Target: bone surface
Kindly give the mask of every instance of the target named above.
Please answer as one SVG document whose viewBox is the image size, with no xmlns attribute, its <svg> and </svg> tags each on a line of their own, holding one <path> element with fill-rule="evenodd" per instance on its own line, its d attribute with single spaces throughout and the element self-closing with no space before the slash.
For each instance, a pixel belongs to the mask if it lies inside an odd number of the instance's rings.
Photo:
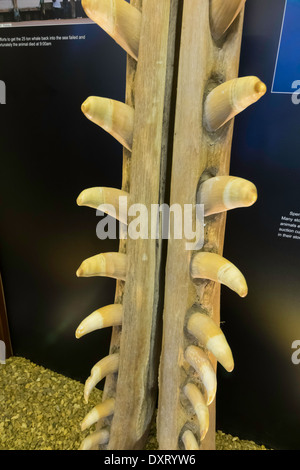
<svg viewBox="0 0 300 470">
<path fill-rule="evenodd" d="M 115 401 L 113 398 L 111 398 L 97 405 L 87 414 L 82 422 L 81 426 L 81 430 L 83 431 L 87 429 L 89 427 L 96 423 L 101 419 L 103 419 L 113 414 Z"/>
<path fill-rule="evenodd" d="M 84 398 L 87 404 L 88 403 L 89 397 L 94 387 L 105 377 L 110 374 L 116 373 L 118 371 L 119 363 L 119 354 L 112 354 L 107 356 L 101 360 L 92 368 L 91 372 L 90 377 L 86 380 L 84 390 Z"/>
<path fill-rule="evenodd" d="M 77 329 L 75 334 L 76 338 L 80 338 L 85 335 L 96 330 L 108 327 L 118 326 L 122 324 L 123 308 L 121 304 L 113 304 L 101 308 L 92 313 L 81 322 Z"/>
<path fill-rule="evenodd" d="M 186 396 L 190 402 L 197 416 L 199 422 L 200 434 L 200 442 L 204 439 L 207 433 L 209 426 L 209 411 L 202 394 L 196 385 L 189 382 L 184 388 L 184 392 Z"/>
<path fill-rule="evenodd" d="M 198 252 L 193 258 L 191 262 L 191 274 L 194 279 L 208 279 L 225 285 L 242 297 L 246 296 L 248 292 L 248 288 L 244 277 L 240 271 L 230 262 L 218 254 L 207 252 Z"/>
<path fill-rule="evenodd" d="M 138 56 L 139 43 L 141 24 L 141 13 L 134 7 L 129 4 L 124 0 L 82 0 L 82 5 L 87 15 L 94 21 L 116 41 L 130 55 L 137 60 Z"/>
<path fill-rule="evenodd" d="M 93 433 L 88 436 L 83 440 L 79 449 L 80 450 L 93 450 L 91 449 L 98 447 L 96 446 L 107 444 L 109 440 L 109 432 L 106 428 L 101 430 Z"/>
<path fill-rule="evenodd" d="M 211 9 L 210 14 L 211 26 L 211 30 L 213 37 L 217 40 L 222 36 L 231 25 L 242 9 L 244 5 L 246 0 L 211 0 Z"/>
<path fill-rule="evenodd" d="M 198 194 L 198 203 L 204 205 L 204 215 L 206 216 L 227 211 L 232 209 L 251 206 L 257 201 L 257 190 L 254 184 L 242 178 L 230 176 L 216 176 L 204 181 L 200 186 Z"/>
<path fill-rule="evenodd" d="M 182 438 L 185 448 L 185 450 L 199 450 L 199 446 L 196 439 L 194 435 L 191 430 L 186 430 L 183 435 Z"/>
<path fill-rule="evenodd" d="M 187 328 L 190 333 L 196 337 L 200 345 L 204 347 L 210 351 L 229 373 L 234 369 L 234 363 L 231 350 L 223 333 L 219 327 L 208 315 L 200 313 L 193 313 L 188 321 Z"/>
<path fill-rule="evenodd" d="M 119 253 L 102 253 L 104 254 L 99 254 L 87 259 L 83 262 L 79 268 L 76 273 L 77 277 L 92 277 L 96 276 L 105 277 L 109 277 L 117 279 L 125 280 L 126 274 L 126 255 Z"/>
<path fill-rule="evenodd" d="M 208 130 L 211 132 L 218 130 L 222 126 L 248 107 L 258 101 L 266 92 L 266 85 L 258 78 L 253 76 L 234 79 L 226 82 L 213 89 L 208 95 L 205 101 L 204 110 L 204 121 Z"/>
<path fill-rule="evenodd" d="M 130 151 L 132 148 L 133 130 L 134 110 L 129 106 L 119 101 L 94 96 L 90 96 L 82 105 L 81 110 L 87 118 L 110 134 L 126 148 Z"/>
<path fill-rule="evenodd" d="M 216 375 L 214 370 L 206 354 L 199 347 L 191 345 L 192 346 L 188 346 L 185 352 L 185 357 L 188 363 L 194 368 L 203 384 L 206 391 L 206 404 L 209 405 L 212 403 L 215 397 L 217 386 Z"/>
<path fill-rule="evenodd" d="M 86 206 L 94 209 L 99 210 L 110 215 L 126 225 L 127 223 L 127 203 L 128 193 L 119 189 L 102 187 L 95 187 L 93 188 L 88 188 L 81 192 L 77 199 L 78 206 Z"/>
</svg>

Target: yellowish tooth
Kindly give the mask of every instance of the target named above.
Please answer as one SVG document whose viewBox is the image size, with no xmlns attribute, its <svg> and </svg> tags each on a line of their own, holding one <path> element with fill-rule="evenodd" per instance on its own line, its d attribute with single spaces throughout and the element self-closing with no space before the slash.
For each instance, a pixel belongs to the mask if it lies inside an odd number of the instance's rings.
<svg viewBox="0 0 300 470">
<path fill-rule="evenodd" d="M 103 212 L 108 214 L 125 224 L 127 224 L 127 199 L 129 195 L 127 192 L 114 188 L 98 187 L 86 189 L 81 192 L 77 199 L 78 206 L 86 206 L 97 210 L 99 209 Z M 124 201 L 126 202 L 124 205 Z"/>
<path fill-rule="evenodd" d="M 206 216 L 227 211 L 233 209 L 243 207 L 248 207 L 254 204 L 257 199 L 257 190 L 254 184 L 245 179 L 231 176 L 216 176 L 209 179 L 202 183 L 199 189 L 198 196 L 198 203 L 204 205 L 204 215 Z"/>
<path fill-rule="evenodd" d="M 128 3 L 124 0 L 82 0 L 82 5 L 87 15 L 95 22 L 106 32 L 130 55 L 137 60 L 138 54 L 141 25 L 141 15 L 140 11 Z"/>
<path fill-rule="evenodd" d="M 258 78 L 254 76 L 248 76 L 227 81 L 213 89 L 208 95 L 205 101 L 204 110 L 204 121 L 207 128 L 210 132 L 216 131 L 226 123 L 248 107 L 258 101 L 266 92 L 266 85 Z"/>
<path fill-rule="evenodd" d="M 78 327 L 75 334 L 76 338 L 80 338 L 85 335 L 96 330 L 108 327 L 118 326 L 122 324 L 123 306 L 120 304 L 113 304 L 101 308 L 95 311 L 83 320 Z"/>
<path fill-rule="evenodd" d="M 119 253 L 102 253 L 104 254 L 99 254 L 87 259 L 83 262 L 79 268 L 76 273 L 77 277 L 92 277 L 96 276 L 105 277 L 109 277 L 114 278 L 120 280 L 125 280 L 126 274 L 126 263 L 127 259 L 125 254 Z"/>
<path fill-rule="evenodd" d="M 90 394 L 95 386 L 105 377 L 110 374 L 116 373 L 118 371 L 119 363 L 119 354 L 111 354 L 101 360 L 91 369 L 91 373 L 90 377 L 86 380 L 84 390 L 84 398 L 87 404 L 89 399 Z"/>
<path fill-rule="evenodd" d="M 192 384 L 193 383 L 188 383 L 184 388 L 184 392 L 186 396 L 192 405 L 199 422 L 200 432 L 200 442 L 204 439 L 207 433 L 209 426 L 209 411 L 202 394 L 196 385 Z"/>
<path fill-rule="evenodd" d="M 124 103 L 106 98 L 91 96 L 81 105 L 82 111 L 87 118 L 110 134 L 126 148 L 130 151 L 132 150 L 133 131 L 134 113 L 134 109 L 126 104 Z"/>
<path fill-rule="evenodd" d="M 107 429 L 103 429 L 101 430 L 93 433 L 89 435 L 83 440 L 79 449 L 80 450 L 90 450 L 100 445 L 104 445 L 108 443 L 109 439 L 109 433 Z"/>
<path fill-rule="evenodd" d="M 185 450 L 199 450 L 199 446 L 196 439 L 194 435 L 191 430 L 186 430 L 182 436 L 182 440 L 184 444 L 185 448 Z"/>
<path fill-rule="evenodd" d="M 209 405 L 212 403 L 215 397 L 217 386 L 216 375 L 213 367 L 206 354 L 199 347 L 192 345 L 187 347 L 185 353 L 185 357 L 187 361 L 195 370 L 204 386 L 206 393 L 207 397 L 206 404 Z"/>
<path fill-rule="evenodd" d="M 81 430 L 83 431 L 87 429 L 89 427 L 96 423 L 101 419 L 107 418 L 108 417 L 113 414 L 114 410 L 115 400 L 111 398 L 97 405 L 87 414 L 82 422 L 81 426 Z"/>
<path fill-rule="evenodd" d="M 208 315 L 200 313 L 194 313 L 188 320 L 187 328 L 190 333 L 198 339 L 200 346 L 204 347 L 214 355 L 218 361 L 229 373 L 234 369 L 234 363 L 231 350 L 223 333 L 217 325 Z"/>
<path fill-rule="evenodd" d="M 241 272 L 230 262 L 218 254 L 207 252 L 198 252 L 193 258 L 191 262 L 191 274 L 194 279 L 208 279 L 225 285 L 242 297 L 246 296 L 248 292 L 247 282 Z"/>
<path fill-rule="evenodd" d="M 211 0 L 211 29 L 213 37 L 217 40 L 223 35 L 233 22 L 238 15 L 242 9 L 244 5 L 246 0 Z"/>
</svg>

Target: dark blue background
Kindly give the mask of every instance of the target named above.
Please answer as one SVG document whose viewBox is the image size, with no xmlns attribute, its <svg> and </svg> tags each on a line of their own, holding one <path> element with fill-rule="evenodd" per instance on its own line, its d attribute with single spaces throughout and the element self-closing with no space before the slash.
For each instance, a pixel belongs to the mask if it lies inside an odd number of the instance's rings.
<svg viewBox="0 0 300 470">
<path fill-rule="evenodd" d="M 294 90 L 293 83 L 295 80 L 299 80 L 300 74 L 300 56 L 298 47 L 300 42 L 300 30 L 299 26 L 300 22 L 300 0 L 286 0 L 286 6 L 284 20 L 282 27 L 282 31 L 280 45 L 278 53 L 278 58 L 276 70 L 274 77 L 273 92 L 292 93 Z"/>
</svg>

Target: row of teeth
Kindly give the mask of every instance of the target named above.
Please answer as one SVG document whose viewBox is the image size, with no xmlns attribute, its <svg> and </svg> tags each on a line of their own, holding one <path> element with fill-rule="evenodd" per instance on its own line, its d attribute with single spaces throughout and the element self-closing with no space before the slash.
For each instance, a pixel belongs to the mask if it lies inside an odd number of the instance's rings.
<svg viewBox="0 0 300 470">
<path fill-rule="evenodd" d="M 205 351 L 210 351 L 229 373 L 234 367 L 232 353 L 223 333 L 214 321 L 206 314 L 196 311 L 189 317 L 186 327 L 188 333 L 193 336 L 198 343 L 189 345 L 185 351 L 185 359 L 196 372 L 203 386 L 204 393 L 192 382 L 185 383 L 183 393 L 192 407 L 198 420 L 200 441 L 204 439 L 209 426 L 209 415 L 208 406 L 213 402 L 216 392 L 216 375 Z M 266 91 L 265 85 L 256 77 L 251 76 L 231 80 L 216 87 L 207 95 L 204 105 L 204 125 L 209 132 L 214 132 L 247 107 L 261 98 Z M 129 55 L 138 61 L 139 38 L 141 26 L 141 12 L 124 0 L 83 0 L 82 4 L 88 16 L 102 27 Z M 234 208 L 251 206 L 257 199 L 256 187 L 250 182 L 240 178 L 229 176 L 217 176 L 208 179 L 200 185 L 197 200 L 203 204 L 206 216 L 226 211 Z M 134 109 L 126 104 L 109 99 L 91 96 L 82 105 L 82 110 L 87 118 L 108 132 L 130 151 L 132 150 L 133 137 Z M 242 297 L 247 296 L 247 286 L 244 276 L 234 265 L 220 255 L 209 252 L 198 252 L 191 258 L 190 271 L 192 279 L 205 279 L 224 284 Z M 105 276 L 126 281 L 127 263 L 126 253 L 102 253 L 85 260 L 77 270 L 77 277 Z M 80 206 L 87 206 L 95 209 L 103 205 L 115 207 L 115 216 L 122 222 L 127 220 L 127 214 L 122 212 L 118 205 L 119 197 L 129 197 L 129 193 L 113 188 L 98 187 L 86 189 L 79 196 L 76 203 Z M 211 0 L 211 28 L 214 39 L 219 40 L 244 6 L 245 0 Z M 97 310 L 83 320 L 76 330 L 76 337 L 79 338 L 95 330 L 122 325 L 123 309 L 121 304 L 113 304 Z M 87 403 L 92 390 L 102 379 L 112 374 L 117 374 L 119 367 L 119 352 L 103 358 L 92 368 L 91 373 L 85 384 L 84 397 Z M 90 411 L 82 422 L 82 431 L 104 419 L 114 414 L 115 398 L 108 398 Z M 109 443 L 109 428 L 103 428 L 88 436 L 80 446 L 85 450 Z M 185 449 L 199 449 L 199 445 L 193 432 L 188 429 L 181 434 Z"/>
</svg>

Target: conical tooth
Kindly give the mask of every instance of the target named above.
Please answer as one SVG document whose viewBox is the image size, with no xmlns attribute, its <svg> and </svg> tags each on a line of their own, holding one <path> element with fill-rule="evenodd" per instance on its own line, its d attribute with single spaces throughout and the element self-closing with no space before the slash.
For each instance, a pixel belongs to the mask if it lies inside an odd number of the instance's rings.
<svg viewBox="0 0 300 470">
<path fill-rule="evenodd" d="M 141 25 L 141 12 L 124 0 L 82 0 L 82 5 L 87 15 L 105 31 L 124 49 L 134 58 L 137 60 L 138 54 Z"/>
<path fill-rule="evenodd" d="M 92 277 L 97 276 L 114 278 L 120 280 L 125 280 L 126 274 L 126 255 L 121 253 L 102 253 L 104 254 L 99 254 L 87 259 L 83 262 L 79 268 L 76 273 L 77 277 Z"/>
<path fill-rule="evenodd" d="M 197 416 L 199 422 L 200 432 L 200 442 L 204 439 L 207 433 L 209 426 L 209 411 L 202 394 L 196 385 L 189 382 L 184 388 L 184 392 L 186 396 L 192 405 Z"/>
<path fill-rule="evenodd" d="M 102 128 L 110 134 L 126 148 L 130 151 L 132 150 L 134 112 L 133 108 L 124 103 L 106 98 L 91 96 L 81 106 L 82 111 L 88 119 Z"/>
<path fill-rule="evenodd" d="M 214 369 L 207 356 L 200 348 L 193 345 L 187 347 L 185 353 L 185 357 L 188 363 L 194 368 L 203 384 L 206 391 L 207 398 L 206 402 L 208 406 L 211 404 L 215 397 L 217 385 L 216 376 Z"/>
<path fill-rule="evenodd" d="M 238 15 L 242 9 L 244 5 L 246 0 L 211 0 L 211 29 L 213 37 L 217 40 L 222 36 L 233 22 Z"/>
<path fill-rule="evenodd" d="M 107 327 L 118 326 L 122 324 L 123 307 L 121 304 L 113 304 L 101 308 L 95 311 L 83 320 L 78 327 L 75 334 L 76 338 L 80 338 L 85 335 L 96 330 L 102 329 Z"/>
<path fill-rule="evenodd" d="M 257 190 L 254 184 L 245 179 L 231 176 L 217 176 L 208 179 L 201 184 L 198 194 L 198 202 L 204 205 L 204 215 L 206 216 L 227 211 L 233 209 L 243 207 L 248 207 L 254 204 L 257 199 Z"/>
<path fill-rule="evenodd" d="M 266 92 L 266 85 L 257 78 L 257 77 L 251 76 L 234 79 L 226 82 L 213 89 L 207 96 L 204 107 L 204 119 L 207 129 L 212 132 L 217 130 L 232 118 L 252 104 L 258 101 Z"/>
<path fill-rule="evenodd" d="M 196 439 L 194 435 L 191 430 L 186 430 L 182 436 L 182 440 L 184 444 L 185 448 L 185 450 L 199 450 L 199 447 Z"/>
<path fill-rule="evenodd" d="M 114 410 L 115 400 L 111 398 L 97 405 L 87 414 L 82 422 L 81 426 L 81 430 L 83 431 L 87 429 L 89 427 L 96 423 L 101 419 L 105 418 L 113 414 Z"/>
<path fill-rule="evenodd" d="M 109 432 L 106 428 L 101 430 L 93 433 L 89 435 L 83 440 L 79 449 L 80 450 L 90 450 L 95 447 L 100 445 L 104 445 L 108 443 L 109 439 Z"/>
<path fill-rule="evenodd" d="M 198 339 L 200 346 L 204 347 L 214 355 L 218 361 L 229 373 L 234 369 L 234 363 L 231 350 L 223 333 L 217 325 L 208 315 L 200 313 L 194 313 L 188 320 L 187 328 L 190 333 Z"/>
<path fill-rule="evenodd" d="M 84 393 L 84 398 L 87 404 L 90 394 L 95 386 L 105 377 L 118 371 L 119 363 L 119 354 L 111 354 L 101 360 L 91 369 L 91 373 L 90 377 L 86 380 L 85 384 Z"/>
<path fill-rule="evenodd" d="M 241 272 L 230 262 L 218 254 L 207 252 L 198 252 L 193 258 L 191 264 L 191 274 L 194 279 L 208 279 L 225 285 L 242 297 L 246 296 L 248 292 L 248 287 L 245 279 Z"/>
<path fill-rule="evenodd" d="M 114 217 L 118 220 L 127 225 L 127 202 L 125 205 L 124 203 L 127 199 L 129 195 L 127 192 L 117 189 L 113 188 L 99 187 L 93 187 L 85 190 L 81 192 L 77 199 L 78 206 L 86 206 L 97 210 L 98 209 Z"/>
</svg>

